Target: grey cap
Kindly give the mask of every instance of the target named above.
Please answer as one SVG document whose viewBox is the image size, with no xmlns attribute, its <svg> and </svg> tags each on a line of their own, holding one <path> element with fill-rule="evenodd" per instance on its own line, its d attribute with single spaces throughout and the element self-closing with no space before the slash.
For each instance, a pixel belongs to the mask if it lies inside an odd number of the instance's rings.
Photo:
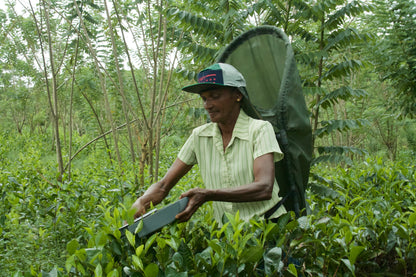
<svg viewBox="0 0 416 277">
<path fill-rule="evenodd" d="M 192 85 L 187 86 L 181 89 L 187 92 L 196 93 L 200 93 L 218 87 L 235 87 L 237 88 L 246 87 L 246 83 L 243 76 L 236 68 L 229 64 L 221 63 L 216 63 L 203 70 L 198 74 L 197 79 L 197 83 Z"/>
</svg>

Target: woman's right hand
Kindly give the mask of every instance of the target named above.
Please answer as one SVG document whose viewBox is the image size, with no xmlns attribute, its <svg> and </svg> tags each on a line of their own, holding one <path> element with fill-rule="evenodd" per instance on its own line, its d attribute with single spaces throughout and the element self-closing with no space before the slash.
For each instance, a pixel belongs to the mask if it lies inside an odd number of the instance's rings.
<svg viewBox="0 0 416 277">
<path fill-rule="evenodd" d="M 146 208 L 144 204 L 142 203 L 142 199 L 140 196 L 134 203 L 132 206 L 136 211 L 135 210 L 134 219 L 135 219 L 145 214 L 146 212 Z"/>
<path fill-rule="evenodd" d="M 142 196 L 138 198 L 132 206 L 136 211 L 134 215 L 135 219 L 145 214 L 147 209 L 152 205 L 150 204 L 156 205 L 160 203 L 167 195 L 171 189 L 179 180 L 182 177 L 192 168 L 192 165 L 188 165 L 184 163 L 177 158 L 163 178 L 159 181 L 151 185 L 147 190 Z"/>
</svg>

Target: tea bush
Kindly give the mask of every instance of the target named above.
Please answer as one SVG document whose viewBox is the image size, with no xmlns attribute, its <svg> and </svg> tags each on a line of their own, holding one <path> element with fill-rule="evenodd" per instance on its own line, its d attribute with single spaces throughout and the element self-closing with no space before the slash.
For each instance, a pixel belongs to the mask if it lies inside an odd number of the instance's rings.
<svg viewBox="0 0 416 277">
<path fill-rule="evenodd" d="M 126 165 L 122 173 L 115 169 L 97 152 L 92 151 L 73 167 L 73 178 L 60 183 L 54 181 L 54 158 L 43 156 L 49 144 L 40 138 L 2 136 L 0 148 L 0 261 L 0 275 L 5 276 L 387 276 L 416 276 L 416 168 L 414 164 L 391 163 L 371 156 L 351 167 L 316 166 L 312 170 L 308 195 L 309 212 L 307 216 L 296 218 L 290 214 L 281 217 L 277 223 L 267 222 L 260 218 L 255 218 L 248 222 L 241 221 L 238 214 L 224 216 L 223 222 L 219 223 L 213 220 L 211 204 L 207 203 L 186 223 L 174 223 L 144 239 L 140 239 L 129 233 L 123 239 L 118 229 L 126 219 L 132 223 L 132 212 L 129 208 L 139 192 L 134 191 L 134 165 Z M 193 186 L 202 184 L 196 167 L 176 186 L 160 207 L 178 199 L 181 193 Z M 174 158 L 173 154 L 163 162 L 162 174 Z M 166 149 L 174 153 L 177 149 Z"/>
</svg>

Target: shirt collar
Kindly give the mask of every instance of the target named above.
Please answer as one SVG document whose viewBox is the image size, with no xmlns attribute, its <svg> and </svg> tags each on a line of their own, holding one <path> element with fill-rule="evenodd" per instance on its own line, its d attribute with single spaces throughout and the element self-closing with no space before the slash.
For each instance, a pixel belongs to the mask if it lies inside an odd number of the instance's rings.
<svg viewBox="0 0 416 277">
<path fill-rule="evenodd" d="M 240 139 L 248 140 L 249 136 L 248 135 L 247 128 L 249 121 L 250 118 L 249 117 L 243 110 L 244 109 L 240 109 L 240 112 L 236 123 L 233 130 L 233 137 L 237 137 Z"/>
</svg>

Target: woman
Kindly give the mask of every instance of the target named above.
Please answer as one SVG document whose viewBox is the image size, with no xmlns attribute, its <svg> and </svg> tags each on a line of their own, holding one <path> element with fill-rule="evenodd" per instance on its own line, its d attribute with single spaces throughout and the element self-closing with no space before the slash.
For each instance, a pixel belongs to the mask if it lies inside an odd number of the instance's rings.
<svg viewBox="0 0 416 277">
<path fill-rule="evenodd" d="M 180 221 L 187 221 L 203 203 L 213 201 L 215 219 L 220 223 L 224 212 L 233 213 L 239 211 L 241 219 L 248 220 L 255 215 L 262 216 L 276 204 L 281 199 L 278 195 L 279 188 L 274 175 L 274 163 L 284 157 L 275 138 L 273 128 L 269 122 L 254 119 L 246 115 L 241 106 L 244 96 L 241 91 L 245 89 L 246 83 L 241 73 L 231 65 L 220 63 L 211 66 L 198 73 L 198 83 L 183 88 L 184 91 L 199 94 L 209 115 L 211 122 L 194 129 L 192 133 L 180 151 L 176 160 L 163 178 L 158 182 L 152 185 L 132 206 L 137 210 L 134 217 L 140 217 L 151 204 L 155 205 L 161 202 L 167 195 L 173 186 L 191 169 L 194 164 L 198 163 L 205 188 L 194 188 L 182 194 L 180 198 L 189 197 L 186 209 L 175 217 Z M 282 205 L 270 218 L 276 218 L 286 212 Z"/>
</svg>

